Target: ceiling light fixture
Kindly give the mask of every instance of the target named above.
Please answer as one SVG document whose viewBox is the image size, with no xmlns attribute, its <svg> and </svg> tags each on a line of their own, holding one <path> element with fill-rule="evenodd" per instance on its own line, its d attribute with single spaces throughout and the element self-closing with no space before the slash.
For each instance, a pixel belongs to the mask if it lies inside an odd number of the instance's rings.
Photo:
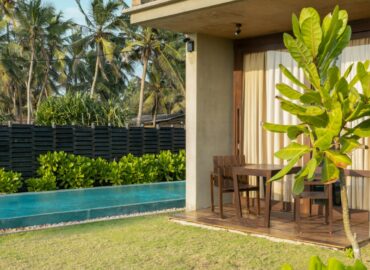
<svg viewBox="0 0 370 270">
<path fill-rule="evenodd" d="M 238 23 L 236 23 L 235 26 L 236 26 L 235 31 L 235 36 L 239 36 L 241 34 L 242 30 L 241 27 L 242 29 L 242 24 Z"/>
</svg>

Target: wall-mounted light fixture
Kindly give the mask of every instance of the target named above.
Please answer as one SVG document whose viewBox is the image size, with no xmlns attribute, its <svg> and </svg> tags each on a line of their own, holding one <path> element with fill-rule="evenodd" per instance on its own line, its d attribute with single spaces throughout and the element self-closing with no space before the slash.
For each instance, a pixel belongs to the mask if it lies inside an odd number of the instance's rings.
<svg viewBox="0 0 370 270">
<path fill-rule="evenodd" d="M 235 36 L 239 36 L 241 34 L 242 30 L 241 27 L 242 29 L 242 24 L 240 23 L 236 23 L 235 26 Z"/>
<path fill-rule="evenodd" d="M 186 43 L 187 52 L 189 52 L 189 53 L 194 51 L 195 49 L 195 43 L 193 39 L 192 41 L 192 39 L 187 36 L 189 35 L 185 35 L 185 37 L 183 41 Z"/>
</svg>

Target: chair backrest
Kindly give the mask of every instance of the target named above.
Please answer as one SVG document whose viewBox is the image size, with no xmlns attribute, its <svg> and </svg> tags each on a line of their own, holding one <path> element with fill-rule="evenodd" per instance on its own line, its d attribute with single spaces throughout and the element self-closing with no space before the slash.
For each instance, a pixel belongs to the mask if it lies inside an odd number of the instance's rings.
<svg viewBox="0 0 370 270">
<path fill-rule="evenodd" d="M 219 173 L 219 172 L 225 177 L 232 177 L 232 167 L 240 166 L 244 166 L 246 164 L 245 161 L 245 156 L 215 156 L 213 157 L 214 169 L 214 173 Z"/>
</svg>

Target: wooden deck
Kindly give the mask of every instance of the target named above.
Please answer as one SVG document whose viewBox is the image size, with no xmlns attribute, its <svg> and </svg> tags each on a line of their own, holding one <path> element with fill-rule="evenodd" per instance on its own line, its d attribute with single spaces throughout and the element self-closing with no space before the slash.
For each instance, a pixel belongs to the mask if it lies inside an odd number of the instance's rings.
<svg viewBox="0 0 370 270">
<path fill-rule="evenodd" d="M 334 209 L 334 232 L 331 236 L 328 232 L 328 226 L 324 224 L 324 217 L 318 215 L 318 206 L 313 206 L 313 213 L 311 217 L 305 216 L 302 217 L 302 225 L 301 234 L 297 233 L 295 223 L 291 212 L 283 211 L 280 203 L 273 205 L 271 220 L 271 228 L 263 228 L 263 215 L 257 216 L 253 213 L 247 214 L 244 206 L 243 209 L 243 217 L 240 222 L 236 217 L 235 208 L 231 205 L 226 205 L 224 210 L 226 219 L 220 219 L 216 207 L 216 212 L 212 213 L 210 208 L 192 212 L 177 213 L 170 218 L 174 220 L 182 221 L 221 228 L 228 230 L 235 230 L 245 233 L 258 235 L 280 239 L 308 243 L 338 249 L 344 249 L 350 246 L 344 234 L 341 216 L 340 209 Z M 369 224 L 367 211 L 359 211 L 351 210 L 351 222 L 353 230 L 357 235 L 360 245 L 366 245 L 369 241 Z"/>
</svg>

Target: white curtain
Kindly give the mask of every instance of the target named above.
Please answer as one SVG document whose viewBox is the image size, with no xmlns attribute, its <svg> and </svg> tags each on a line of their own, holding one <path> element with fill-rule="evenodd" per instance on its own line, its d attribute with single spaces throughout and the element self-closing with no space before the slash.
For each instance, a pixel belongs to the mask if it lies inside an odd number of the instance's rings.
<svg viewBox="0 0 370 270">
<path fill-rule="evenodd" d="M 265 121 L 268 122 L 280 124 L 291 125 L 298 124 L 299 120 L 294 116 L 289 113 L 282 110 L 279 101 L 274 97 L 280 95 L 276 88 L 276 84 L 281 83 L 285 83 L 294 88 L 302 92 L 303 90 L 296 87 L 283 75 L 279 67 L 280 63 L 281 64 L 288 68 L 296 78 L 303 82 L 304 80 L 304 76 L 303 72 L 292 58 L 289 53 L 280 51 L 268 51 L 266 55 L 266 117 Z M 274 157 L 274 153 L 280 149 L 288 145 L 290 142 L 289 138 L 285 135 L 270 132 L 266 132 L 266 137 L 267 163 L 272 164 L 282 164 L 282 160 Z M 273 185 L 273 198 L 276 200 L 291 201 L 291 193 L 294 176 L 287 176 L 281 181 L 276 181 Z"/>
<path fill-rule="evenodd" d="M 281 124 L 298 124 L 297 118 L 281 110 L 280 105 L 275 97 L 279 94 L 275 87 L 277 83 L 283 82 L 293 87 L 289 80 L 283 77 L 278 65 L 282 64 L 288 68 L 296 77 L 302 81 L 304 80 L 303 73 L 287 52 L 277 51 L 267 51 L 269 52 L 247 54 L 244 58 L 244 122 L 244 152 L 248 163 L 282 164 L 281 160 L 274 157 L 276 151 L 289 144 L 288 136 L 264 131 L 262 128 L 262 122 L 269 122 Z M 273 200 L 291 201 L 292 176 L 288 176 L 281 181 L 278 181 L 273 184 Z"/>
<path fill-rule="evenodd" d="M 352 64 L 354 64 L 352 71 L 349 77 L 351 79 L 355 76 L 356 72 L 356 66 L 357 62 L 368 60 L 370 59 L 370 45 L 360 45 L 363 44 L 369 44 L 368 40 L 359 40 L 352 42 L 353 46 L 345 49 L 343 53 L 339 58 L 337 62 L 340 67 L 342 74 Z M 369 184 L 370 179 L 358 178 L 353 177 L 347 179 L 349 199 L 351 208 L 362 209 L 370 210 L 370 182 Z M 370 150 L 356 149 L 352 156 L 352 162 L 353 160 L 352 168 L 362 170 L 370 170 Z M 363 143 L 369 146 L 370 141 L 368 137 L 367 139 L 362 140 L 362 144 Z M 359 82 L 356 86 L 357 89 L 362 92 L 361 84 L 360 86 Z M 358 124 L 359 120 L 353 124 L 354 125 Z"/>
</svg>

